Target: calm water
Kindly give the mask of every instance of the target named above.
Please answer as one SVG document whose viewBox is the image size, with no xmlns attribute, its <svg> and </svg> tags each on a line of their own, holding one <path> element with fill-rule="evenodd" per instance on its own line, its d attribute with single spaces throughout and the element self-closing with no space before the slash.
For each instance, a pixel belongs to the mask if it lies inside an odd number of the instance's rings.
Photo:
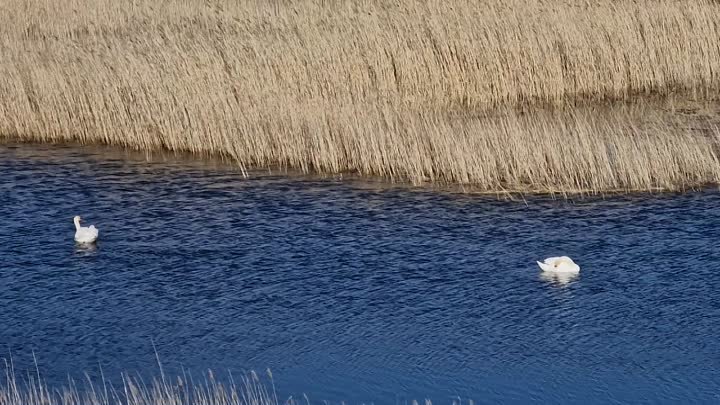
<svg viewBox="0 0 720 405">
<path fill-rule="evenodd" d="M 233 371 L 271 369 L 282 397 L 308 395 L 311 401 L 394 403 L 427 398 L 440 405 L 458 397 L 478 403 L 719 403 L 720 392 L 720 192 L 569 201 L 530 199 L 525 203 L 354 180 L 254 173 L 246 179 L 227 166 L 129 155 L 99 148 L 0 145 L 0 345 L 21 371 L 32 367 L 33 350 L 45 378 L 57 385 L 100 367 L 115 381 L 120 371 L 156 374 L 153 341 L 166 369 Z M 567 253 L 583 267 L 580 277 L 565 283 L 541 278 L 535 260 Z M 100 229 L 101 241 L 93 252 L 74 247 L 72 216 L 77 214 Z"/>
</svg>

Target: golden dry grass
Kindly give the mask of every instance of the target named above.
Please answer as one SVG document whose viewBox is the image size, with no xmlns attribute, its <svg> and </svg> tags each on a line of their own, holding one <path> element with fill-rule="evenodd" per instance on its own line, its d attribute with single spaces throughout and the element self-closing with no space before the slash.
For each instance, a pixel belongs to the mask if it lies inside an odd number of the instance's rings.
<svg viewBox="0 0 720 405">
<path fill-rule="evenodd" d="M 0 135 L 30 140 L 99 142 L 145 149 L 161 148 L 232 156 L 243 166 L 281 166 L 332 172 L 351 171 L 400 179 L 467 184 L 481 190 L 582 191 L 681 189 L 720 181 L 718 121 L 703 124 L 702 129 L 647 107 L 597 107 L 643 97 L 717 100 L 720 83 L 720 3 L 702 0 L 605 0 L 591 1 L 501 0 L 444 2 L 439 0 L 351 1 L 110 0 L 3 0 L 0 11 Z"/>
</svg>

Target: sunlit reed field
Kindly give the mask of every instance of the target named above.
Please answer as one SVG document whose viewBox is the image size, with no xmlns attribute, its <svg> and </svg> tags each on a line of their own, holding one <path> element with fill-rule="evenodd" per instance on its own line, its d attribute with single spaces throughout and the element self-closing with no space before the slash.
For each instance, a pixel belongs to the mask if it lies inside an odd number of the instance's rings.
<svg viewBox="0 0 720 405">
<path fill-rule="evenodd" d="M 2 0 L 0 12 L 0 136 L 36 141 L 106 143 L 141 149 L 164 149 L 226 155 L 245 167 L 285 167 L 324 172 L 352 172 L 409 181 L 459 184 L 478 191 L 594 192 L 693 188 L 720 182 L 719 92 L 720 88 L 720 2 L 700 0 L 607 0 L 589 1 L 499 0 L 446 2 L 438 0 L 352 1 L 294 0 L 283 1 L 117 0 Z M 700 114 L 676 114 L 690 102 Z"/>
</svg>

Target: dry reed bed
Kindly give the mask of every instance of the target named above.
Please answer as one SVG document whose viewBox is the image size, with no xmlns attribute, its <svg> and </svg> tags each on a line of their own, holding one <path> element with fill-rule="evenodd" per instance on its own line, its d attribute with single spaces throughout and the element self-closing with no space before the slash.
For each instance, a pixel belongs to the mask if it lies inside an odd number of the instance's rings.
<svg viewBox="0 0 720 405">
<path fill-rule="evenodd" d="M 580 101 L 624 101 L 640 95 L 663 96 L 677 94 L 704 100 L 717 99 L 720 77 L 720 3 L 701 0 L 608 0 L 562 3 L 539 0 L 489 0 L 483 3 L 408 0 L 329 2 L 318 0 L 236 2 L 229 1 L 69 0 L 50 2 L 36 0 L 3 0 L 0 11 L 0 135 L 30 140 L 99 142 L 145 149 L 162 148 L 232 156 L 242 165 L 276 165 L 331 172 L 352 171 L 409 180 L 471 184 L 482 190 L 585 191 L 679 189 L 716 182 L 720 179 L 718 153 L 720 131 L 711 126 L 701 131 L 669 121 L 664 114 L 648 121 L 648 111 L 567 107 Z M 527 107 L 541 103 L 559 109 L 553 112 Z M 526 106 L 526 114 L 516 113 L 517 106 Z"/>
</svg>

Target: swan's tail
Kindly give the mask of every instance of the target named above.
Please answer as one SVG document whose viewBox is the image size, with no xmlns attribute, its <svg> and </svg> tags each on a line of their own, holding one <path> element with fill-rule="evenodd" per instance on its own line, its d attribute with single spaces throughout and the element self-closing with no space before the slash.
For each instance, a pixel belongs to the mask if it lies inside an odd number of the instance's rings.
<svg viewBox="0 0 720 405">
<path fill-rule="evenodd" d="M 553 267 L 552 266 L 542 262 L 538 261 L 536 261 L 540 268 L 544 271 L 552 271 Z"/>
</svg>

